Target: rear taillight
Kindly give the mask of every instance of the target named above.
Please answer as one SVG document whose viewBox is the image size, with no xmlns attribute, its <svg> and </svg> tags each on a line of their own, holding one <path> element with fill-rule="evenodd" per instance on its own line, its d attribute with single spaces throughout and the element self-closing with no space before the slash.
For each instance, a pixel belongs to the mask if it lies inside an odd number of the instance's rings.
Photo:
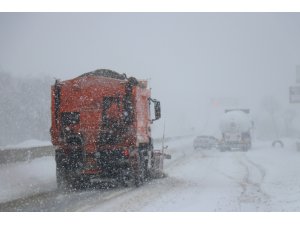
<svg viewBox="0 0 300 225">
<path fill-rule="evenodd" d="M 128 149 L 124 149 L 122 152 L 123 156 L 128 157 L 129 155 L 129 150 Z"/>
</svg>

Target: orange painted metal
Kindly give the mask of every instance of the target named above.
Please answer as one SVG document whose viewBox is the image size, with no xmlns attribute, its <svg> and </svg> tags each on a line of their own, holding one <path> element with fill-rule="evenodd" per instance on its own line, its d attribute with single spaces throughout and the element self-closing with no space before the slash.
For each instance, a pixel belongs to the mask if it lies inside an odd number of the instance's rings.
<svg viewBox="0 0 300 225">
<path fill-rule="evenodd" d="M 106 112 L 106 116 L 117 121 L 124 124 L 124 101 L 126 97 L 126 85 L 128 85 L 128 79 L 117 79 L 109 77 L 93 75 L 91 74 L 77 77 L 69 80 L 57 82 L 51 89 L 51 134 L 52 144 L 67 152 L 72 147 L 65 141 L 64 133 L 69 131 L 73 133 L 81 135 L 83 142 L 83 150 L 88 154 L 96 153 L 97 151 L 106 150 L 137 148 L 141 144 L 150 142 L 151 133 L 150 126 L 151 122 L 149 105 L 150 91 L 147 87 L 147 81 L 138 81 L 138 84 L 133 86 L 131 93 L 132 105 L 131 112 L 133 116 L 132 122 L 129 125 L 123 124 L 127 131 L 122 133 L 122 141 L 115 144 L 99 144 L 99 135 L 107 128 L 103 125 L 104 99 L 109 97 L 120 100 L 118 102 L 112 102 L 109 108 Z M 65 126 L 63 125 L 62 114 L 71 112 L 79 113 L 79 122 Z"/>
</svg>

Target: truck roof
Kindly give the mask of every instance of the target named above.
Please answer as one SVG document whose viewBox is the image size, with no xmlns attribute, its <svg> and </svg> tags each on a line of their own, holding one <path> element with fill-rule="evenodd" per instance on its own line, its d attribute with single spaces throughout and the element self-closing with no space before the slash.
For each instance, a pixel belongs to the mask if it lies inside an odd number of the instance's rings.
<svg viewBox="0 0 300 225">
<path fill-rule="evenodd" d="M 125 73 L 121 74 L 118 73 L 112 70 L 106 69 L 100 69 L 86 73 L 83 74 L 77 77 L 94 76 L 99 76 L 112 78 L 116 79 L 125 80 L 127 77 Z"/>
<path fill-rule="evenodd" d="M 251 127 L 252 126 L 251 121 L 249 114 L 248 114 L 241 110 L 234 110 L 226 113 L 222 116 L 220 123 L 220 128 L 222 132 L 237 131 L 241 132 L 245 132 L 249 130 Z"/>
</svg>

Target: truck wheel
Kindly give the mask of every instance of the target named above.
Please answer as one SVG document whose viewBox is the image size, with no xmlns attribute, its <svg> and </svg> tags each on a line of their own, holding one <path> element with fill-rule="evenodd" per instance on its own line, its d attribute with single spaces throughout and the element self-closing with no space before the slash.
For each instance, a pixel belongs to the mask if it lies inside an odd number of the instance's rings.
<svg viewBox="0 0 300 225">
<path fill-rule="evenodd" d="M 134 182 L 136 187 L 137 187 L 141 186 L 144 182 L 144 169 L 140 168 L 142 169 L 139 169 L 139 173 L 135 176 L 135 180 Z"/>
<path fill-rule="evenodd" d="M 91 182 L 89 177 L 83 176 L 75 176 L 75 175 L 71 178 L 72 180 L 71 185 L 72 189 L 78 190 L 82 190 L 86 189 L 91 186 Z"/>
<path fill-rule="evenodd" d="M 63 157 L 59 156 L 57 157 L 56 158 L 56 176 L 57 188 L 60 190 L 64 190 L 68 188 L 69 186 L 69 177 L 67 171 L 66 166 L 63 161 Z"/>
<path fill-rule="evenodd" d="M 60 150 L 57 150 L 55 154 L 56 166 L 56 176 L 57 188 L 60 190 L 64 190 L 73 189 L 74 187 L 74 179 L 71 173 L 70 168 L 70 163 L 69 161 L 64 154 L 62 154 Z"/>
<path fill-rule="evenodd" d="M 78 148 L 78 146 L 75 146 L 68 154 L 68 160 L 66 164 L 65 175 L 66 184 L 67 188 L 71 189 L 72 190 L 82 189 L 88 186 L 90 181 L 88 177 L 83 176 L 78 173 L 78 169 L 79 170 L 82 168 L 83 164 L 83 156 L 81 148 Z"/>
<path fill-rule="evenodd" d="M 149 160 L 145 161 L 144 166 L 144 180 L 147 181 L 151 179 L 151 172 L 148 168 L 148 161 Z"/>
<path fill-rule="evenodd" d="M 125 187 L 133 186 L 133 177 L 130 175 L 133 173 L 131 169 L 129 168 L 121 168 L 119 172 L 119 176 L 118 180 L 121 185 Z"/>
<path fill-rule="evenodd" d="M 141 186 L 144 182 L 145 176 L 145 164 L 144 157 L 141 155 L 139 155 L 135 161 L 133 169 L 133 177 L 135 186 L 137 187 Z"/>
<path fill-rule="evenodd" d="M 62 168 L 60 168 L 56 167 L 56 176 L 57 188 L 60 190 L 65 189 L 65 173 Z"/>
</svg>

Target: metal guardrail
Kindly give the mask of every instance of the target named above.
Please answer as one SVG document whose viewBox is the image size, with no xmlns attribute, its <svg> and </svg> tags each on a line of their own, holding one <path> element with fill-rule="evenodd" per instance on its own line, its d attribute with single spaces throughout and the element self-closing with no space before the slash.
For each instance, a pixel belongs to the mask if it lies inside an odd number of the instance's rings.
<svg viewBox="0 0 300 225">
<path fill-rule="evenodd" d="M 53 146 L 43 146 L 39 147 L 22 148 L 18 149 L 10 149 L 0 150 L 0 166 L 1 164 L 12 163 L 22 161 L 29 161 L 36 158 L 47 156 L 54 156 L 55 152 L 55 147 Z M 169 137 L 165 138 L 165 142 L 167 142 L 173 140 L 185 138 L 190 136 L 178 136 L 174 137 Z M 154 142 L 159 143 L 163 142 L 161 138 L 156 138 L 155 137 Z"/>
<path fill-rule="evenodd" d="M 10 149 L 0 150 L 0 164 L 12 163 L 14 162 L 23 161 L 27 161 L 37 158 L 45 156 L 50 156 L 54 155 L 55 150 L 54 146 L 43 146 L 39 147 L 24 148 L 18 149 Z"/>
</svg>

